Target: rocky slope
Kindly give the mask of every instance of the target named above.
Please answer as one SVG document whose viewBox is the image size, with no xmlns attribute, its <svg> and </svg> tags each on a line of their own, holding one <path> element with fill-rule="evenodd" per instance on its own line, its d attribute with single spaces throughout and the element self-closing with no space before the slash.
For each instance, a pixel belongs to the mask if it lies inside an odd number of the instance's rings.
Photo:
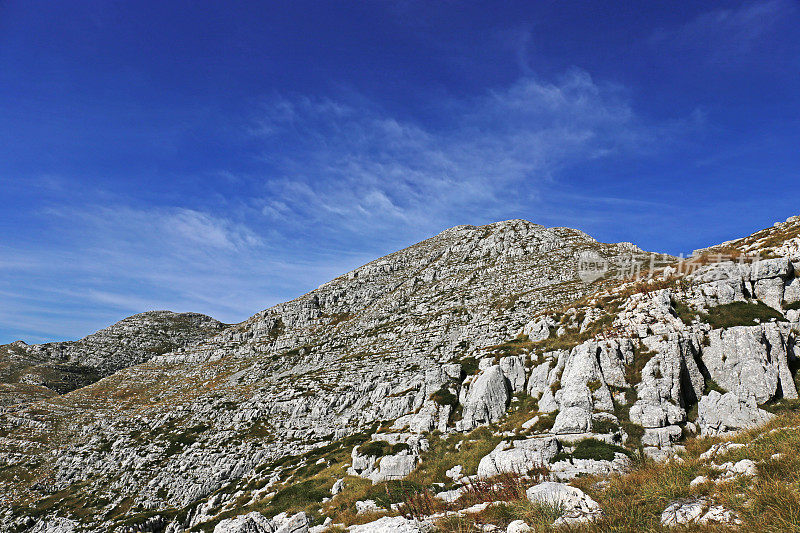
<svg viewBox="0 0 800 533">
<path fill-rule="evenodd" d="M 128 317 L 106 328 L 77 341 L 57 342 L 35 345 L 28 345 L 22 341 L 0 346 L 0 405 L 8 406 L 50 397 L 88 385 L 123 368 L 144 362 L 155 356 L 192 344 L 220 332 L 227 326 L 208 316 L 196 313 L 175 313 L 167 311 L 151 311 Z"/>
<path fill-rule="evenodd" d="M 690 435 L 717 435 L 769 421 L 775 407 L 797 397 L 795 340 L 798 328 L 799 277 L 794 255 L 779 255 L 799 220 L 793 219 L 758 238 L 771 246 L 757 257 L 715 257 L 707 250 L 684 264 L 663 256 L 654 259 L 631 244 L 600 244 L 579 231 L 512 221 L 480 227 L 461 226 L 348 273 L 295 300 L 274 307 L 201 342 L 151 359 L 63 396 L 48 399 L 0 418 L 4 517 L 8 530 L 82 527 L 98 531 L 133 529 L 153 531 L 322 531 L 325 517 L 352 524 L 372 515 L 389 526 L 352 526 L 351 531 L 422 531 L 435 519 L 378 518 L 408 497 L 408 486 L 423 491 L 451 489 L 442 499 L 455 502 L 476 480 L 514 474 L 529 483 L 542 477 L 565 483 L 579 475 L 621 472 L 629 469 L 632 457 L 672 458 Z M 594 521 L 603 511 L 566 485 L 534 486 L 528 500 L 543 501 L 559 493 L 576 505 L 561 520 Z M 624 281 L 648 268 L 648 279 Z"/>
</svg>

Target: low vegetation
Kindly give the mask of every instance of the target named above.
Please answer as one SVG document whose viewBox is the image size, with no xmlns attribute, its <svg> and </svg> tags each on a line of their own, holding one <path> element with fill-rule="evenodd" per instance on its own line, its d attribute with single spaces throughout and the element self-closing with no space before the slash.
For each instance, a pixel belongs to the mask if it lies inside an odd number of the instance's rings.
<svg viewBox="0 0 800 533">
<path fill-rule="evenodd" d="M 702 321 L 708 323 L 714 328 L 727 328 L 737 326 L 750 326 L 760 323 L 768 322 L 772 320 L 781 321 L 786 321 L 782 314 L 776 310 L 759 301 L 753 303 L 743 302 L 736 302 L 729 304 L 722 305 L 712 308 L 706 313 L 701 316 Z"/>
</svg>

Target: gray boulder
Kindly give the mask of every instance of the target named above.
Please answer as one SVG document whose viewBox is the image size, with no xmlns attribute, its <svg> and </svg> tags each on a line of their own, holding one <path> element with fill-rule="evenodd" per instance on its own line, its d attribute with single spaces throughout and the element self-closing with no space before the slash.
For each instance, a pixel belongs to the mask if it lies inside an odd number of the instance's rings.
<svg viewBox="0 0 800 533">
<path fill-rule="evenodd" d="M 760 404 L 775 398 L 779 390 L 784 398 L 797 398 L 797 392 L 788 365 L 789 333 L 787 324 L 769 323 L 756 326 L 740 326 L 723 329 L 712 330 L 709 334 L 710 345 L 702 350 L 702 359 L 711 377 L 721 386 L 727 390 L 738 390 L 743 397 L 754 396 L 756 402 Z"/>
<path fill-rule="evenodd" d="M 388 480 L 395 480 L 404 478 L 413 471 L 420 457 L 407 453 L 382 457 L 379 463 L 379 469 L 371 474 L 369 478 L 375 483 Z"/>
<path fill-rule="evenodd" d="M 573 525 L 598 519 L 602 516 L 602 511 L 598 503 L 579 489 L 563 483 L 551 482 L 544 482 L 530 488 L 525 492 L 529 501 L 551 506 L 562 510 L 562 516 L 555 521 L 554 526 L 559 527 L 563 525 Z"/>
<path fill-rule="evenodd" d="M 380 519 L 366 524 L 352 526 L 348 529 L 349 533 L 428 533 L 434 530 L 433 525 L 427 522 L 401 517 L 384 517 Z"/>
<path fill-rule="evenodd" d="M 214 527 L 214 533 L 274 533 L 274 529 L 271 521 L 260 513 L 254 511 L 245 515 L 241 515 L 236 517 L 222 520 Z"/>
<path fill-rule="evenodd" d="M 745 398 L 735 392 L 730 392 L 723 394 L 716 391 L 712 391 L 701 399 L 698 406 L 698 424 L 703 435 L 714 435 L 733 430 L 752 428 L 767 422 L 775 416 L 759 408 L 753 396 Z"/>
<path fill-rule="evenodd" d="M 463 418 L 459 423 L 459 430 L 470 430 L 481 425 L 498 421 L 505 414 L 510 398 L 510 392 L 506 377 L 499 365 L 493 365 L 482 372 L 470 387 L 465 399 L 463 409 Z"/>
<path fill-rule="evenodd" d="M 559 451 L 559 442 L 554 437 L 538 437 L 533 439 L 519 440 L 509 442 L 505 441 L 501 443 L 491 452 L 481 459 L 477 471 L 478 477 L 484 478 L 493 476 L 503 473 L 514 473 L 526 476 L 529 470 L 548 464 Z"/>
</svg>

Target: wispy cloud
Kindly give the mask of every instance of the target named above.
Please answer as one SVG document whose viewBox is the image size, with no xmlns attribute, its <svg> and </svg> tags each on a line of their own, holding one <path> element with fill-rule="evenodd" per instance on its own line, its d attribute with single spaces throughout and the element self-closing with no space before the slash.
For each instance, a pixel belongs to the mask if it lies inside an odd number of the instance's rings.
<svg viewBox="0 0 800 533">
<path fill-rule="evenodd" d="M 762 45 L 770 42 L 772 32 L 787 24 L 795 25 L 800 10 L 797 3 L 791 0 L 771 0 L 764 2 L 752 2 L 746 3 L 735 9 L 718 9 L 705 12 L 679 27 L 658 29 L 650 38 L 651 44 L 687 51 L 703 52 L 707 61 L 721 65 L 746 63 L 750 61 L 754 52 Z M 793 62 L 796 58 L 784 58 Z"/>
<path fill-rule="evenodd" d="M 44 209 L 39 216 L 49 221 L 49 242 L 3 248 L 4 257 L 14 259 L 0 261 L 0 326 L 30 340 L 78 337 L 133 313 L 156 309 L 205 312 L 225 321 L 239 321 L 265 307 L 298 294 L 298 290 L 313 288 L 314 281 L 340 274 L 349 266 L 347 259 L 315 262 L 303 257 L 295 257 L 289 262 L 276 250 L 277 244 L 267 242 L 247 225 L 229 218 L 187 208 L 134 208 L 121 203 L 117 205 L 82 205 Z"/>
<path fill-rule="evenodd" d="M 264 143 L 264 160 L 271 166 L 273 177 L 267 178 L 262 213 L 283 224 L 287 219 L 337 228 L 357 229 L 360 233 L 397 228 L 441 227 L 457 220 L 479 221 L 510 215 L 529 205 L 552 180 L 555 172 L 574 164 L 633 150 L 641 152 L 651 150 L 657 138 L 663 141 L 669 127 L 647 124 L 635 114 L 622 87 L 596 82 L 585 72 L 575 69 L 551 84 L 527 76 L 510 86 L 474 98 L 437 101 L 444 117 L 437 121 L 403 120 L 363 99 L 352 102 L 327 99 L 275 99 L 261 111 L 252 130 Z"/>
<path fill-rule="evenodd" d="M 342 98 L 274 98 L 264 104 L 246 128 L 247 145 L 257 144 L 256 171 L 246 175 L 223 169 L 217 173 L 228 195 L 206 199 L 203 207 L 135 205 L 133 200 L 101 191 L 78 198 L 57 193 L 49 206 L 29 215 L 43 237 L 35 242 L 12 238 L 0 261 L 0 332 L 32 340 L 79 337 L 130 314 L 151 309 L 204 312 L 225 321 L 238 321 L 272 304 L 286 300 L 374 258 L 460 223 L 480 224 L 519 216 L 543 222 L 548 218 L 577 225 L 593 216 L 609 217 L 606 205 L 623 203 L 615 197 L 593 198 L 582 211 L 574 207 L 577 190 L 563 191 L 559 176 L 572 167 L 616 156 L 647 153 L 666 143 L 686 123 L 654 124 L 636 114 L 623 87 L 598 81 L 577 68 L 550 82 L 530 77 L 473 97 L 437 99 L 423 118 L 397 113 L 353 92 Z"/>
</svg>

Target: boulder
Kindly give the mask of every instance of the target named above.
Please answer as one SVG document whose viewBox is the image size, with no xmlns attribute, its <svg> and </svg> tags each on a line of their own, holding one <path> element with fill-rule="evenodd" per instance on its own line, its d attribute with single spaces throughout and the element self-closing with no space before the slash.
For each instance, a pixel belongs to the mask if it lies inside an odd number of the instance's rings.
<svg viewBox="0 0 800 533">
<path fill-rule="evenodd" d="M 642 440 L 642 444 L 645 446 L 654 446 L 661 447 L 668 446 L 679 440 L 682 434 L 682 430 L 680 426 L 676 425 L 669 425 L 664 427 L 650 428 L 646 428 Z"/>
<path fill-rule="evenodd" d="M 673 502 L 663 511 L 660 518 L 661 526 L 670 527 L 678 526 L 699 521 L 707 506 L 705 500 L 701 499 L 685 499 Z"/>
<path fill-rule="evenodd" d="M 245 515 L 241 515 L 236 517 L 222 520 L 215 527 L 213 533 L 274 533 L 274 529 L 271 521 L 260 513 L 254 511 Z"/>
<path fill-rule="evenodd" d="M 561 408 L 552 429 L 553 434 L 563 434 L 582 433 L 591 431 L 591 417 L 593 410 L 613 411 L 613 404 L 610 391 L 605 381 L 600 365 L 600 355 L 608 347 L 593 341 L 588 341 L 573 348 L 566 361 L 561 381 L 561 388 L 556 394 L 556 400 Z"/>
<path fill-rule="evenodd" d="M 349 533 L 428 533 L 434 530 L 433 525 L 427 522 L 401 517 L 385 517 L 380 519 L 366 524 L 350 526 Z"/>
<path fill-rule="evenodd" d="M 549 389 L 548 376 L 552 362 L 548 360 L 534 367 L 531 371 L 527 386 L 527 393 L 534 398 L 540 398 L 545 391 Z"/>
<path fill-rule="evenodd" d="M 732 392 L 722 394 L 716 391 L 711 391 L 708 395 L 701 398 L 698 407 L 698 422 L 702 435 L 714 435 L 733 430 L 752 428 L 767 422 L 775 416 L 759 408 L 753 396 L 743 399 L 739 394 Z"/>
<path fill-rule="evenodd" d="M 309 525 L 308 519 L 304 512 L 301 512 L 291 516 L 287 516 L 284 512 L 272 518 L 273 533 L 308 533 Z"/>
<path fill-rule="evenodd" d="M 787 304 L 791 304 L 800 301 L 800 277 L 795 277 L 785 281 L 784 296 L 784 300 Z"/>
<path fill-rule="evenodd" d="M 668 506 L 662 513 L 660 521 L 662 526 L 667 527 L 672 527 L 681 526 L 689 524 L 706 524 L 715 523 L 735 525 L 741 523 L 735 512 L 718 505 L 713 505 L 705 498 L 688 498 L 675 501 Z"/>
<path fill-rule="evenodd" d="M 471 385 L 465 399 L 463 407 L 463 418 L 459 423 L 459 429 L 467 431 L 484 424 L 496 422 L 505 414 L 510 398 L 509 387 L 505 376 L 499 365 L 492 365 L 481 373 Z"/>
<path fill-rule="evenodd" d="M 480 460 L 477 472 L 478 477 L 485 478 L 504 473 L 513 473 L 524 475 L 535 468 L 548 464 L 558 452 L 559 448 L 558 441 L 553 437 L 538 437 L 524 440 L 517 440 L 510 442 L 505 441 L 501 443 L 491 452 Z"/>
<path fill-rule="evenodd" d="M 756 403 L 761 404 L 775 398 L 780 389 L 784 398 L 797 398 L 797 392 L 788 366 L 787 341 L 789 337 L 788 327 L 784 324 L 769 323 L 755 326 L 739 326 L 726 329 L 717 329 L 709 332 L 709 345 L 702 350 L 702 360 L 711 376 L 719 385 L 729 391 L 737 390 L 743 397 L 754 396 Z"/>
<path fill-rule="evenodd" d="M 563 483 L 551 482 L 544 482 L 529 488 L 526 492 L 527 499 L 532 502 L 551 506 L 562 510 L 562 516 L 555 521 L 554 526 L 571 525 L 596 520 L 602 516 L 602 511 L 598 503 L 579 489 Z"/>
<path fill-rule="evenodd" d="M 533 531 L 531 527 L 526 524 L 523 520 L 513 520 L 508 526 L 505 533 L 528 533 Z"/>
<path fill-rule="evenodd" d="M 375 483 L 388 480 L 395 480 L 404 478 L 413 471 L 418 461 L 418 456 L 406 453 L 401 454 L 386 456 L 380 459 L 378 470 L 369 475 L 369 478 Z"/>
<path fill-rule="evenodd" d="M 616 453 L 613 461 L 589 459 L 574 459 L 555 462 L 549 465 L 550 474 L 551 478 L 557 481 L 568 481 L 576 477 L 584 475 L 607 475 L 611 473 L 622 473 L 626 471 L 630 465 L 630 459 L 624 454 L 620 453 Z"/>
<path fill-rule="evenodd" d="M 534 319 L 523 326 L 521 333 L 528 336 L 531 341 L 535 342 L 544 340 L 550 337 L 550 329 L 556 325 L 555 321 L 550 317 L 545 316 Z"/>
<path fill-rule="evenodd" d="M 500 367 L 507 380 L 512 393 L 524 392 L 525 390 L 526 374 L 523 359 L 517 356 L 507 356 L 500 359 L 499 364 Z"/>
</svg>

